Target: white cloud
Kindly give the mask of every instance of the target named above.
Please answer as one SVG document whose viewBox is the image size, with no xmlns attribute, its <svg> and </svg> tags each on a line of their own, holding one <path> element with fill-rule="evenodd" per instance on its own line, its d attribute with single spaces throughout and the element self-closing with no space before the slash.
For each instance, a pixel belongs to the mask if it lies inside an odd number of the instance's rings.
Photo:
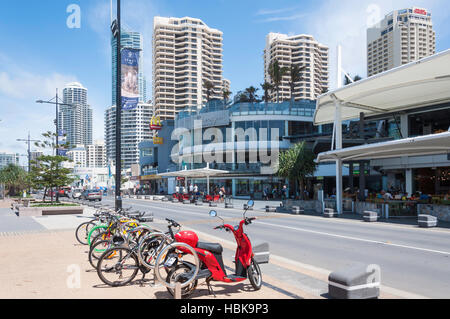
<svg viewBox="0 0 450 319">
<path fill-rule="evenodd" d="M 47 74 L 41 74 L 25 71 L 20 65 L 14 64 L 12 60 L 0 53 L 0 151 L 13 152 L 15 153 L 26 154 L 26 147 L 25 143 L 17 142 L 16 139 L 25 139 L 29 131 L 34 139 L 39 138 L 43 132 L 56 129 L 52 121 L 55 119 L 55 110 L 54 106 L 41 104 L 35 104 L 37 99 L 49 100 L 56 95 L 56 87 L 62 89 L 67 83 L 77 81 L 76 77 L 71 75 L 66 75 L 55 72 Z M 26 161 L 26 158 L 21 158 L 21 162 Z"/>
</svg>

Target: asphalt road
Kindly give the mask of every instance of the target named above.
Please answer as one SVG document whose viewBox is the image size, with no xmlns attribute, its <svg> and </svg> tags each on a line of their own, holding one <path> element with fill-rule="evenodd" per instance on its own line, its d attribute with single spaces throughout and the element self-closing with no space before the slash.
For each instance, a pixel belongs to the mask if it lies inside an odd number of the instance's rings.
<svg viewBox="0 0 450 319">
<path fill-rule="evenodd" d="M 378 264 L 381 269 L 381 281 L 382 285 L 420 296 L 432 298 L 450 298 L 450 229 L 422 229 L 409 225 L 397 225 L 382 223 L 366 223 L 356 220 L 330 219 L 314 216 L 299 216 L 284 214 L 268 214 L 260 210 L 248 211 L 247 216 L 262 217 L 245 228 L 253 243 L 266 242 L 270 244 L 271 255 L 280 256 L 294 262 L 305 264 L 318 271 L 335 271 L 355 263 Z M 131 206 L 137 210 L 152 212 L 156 219 L 172 218 L 182 224 L 184 230 L 192 229 L 232 242 L 234 238 L 224 231 L 213 230 L 214 226 L 221 224 L 219 219 L 210 217 L 208 213 L 211 208 L 204 206 L 187 205 L 130 199 L 124 199 L 124 207 Z M 241 220 L 243 211 L 238 206 L 233 209 L 220 208 L 214 208 L 227 223 L 236 224 Z M 279 277 L 292 283 L 294 274 L 289 275 L 281 269 L 272 268 L 268 270 L 279 271 Z M 113 205 L 112 199 L 105 197 L 103 203 Z"/>
</svg>

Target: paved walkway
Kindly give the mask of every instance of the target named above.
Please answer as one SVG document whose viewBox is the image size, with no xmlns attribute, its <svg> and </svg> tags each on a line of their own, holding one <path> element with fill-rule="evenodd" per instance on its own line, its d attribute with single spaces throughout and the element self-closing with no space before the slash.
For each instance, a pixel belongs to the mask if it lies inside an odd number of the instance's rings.
<svg viewBox="0 0 450 319">
<path fill-rule="evenodd" d="M 87 250 L 85 246 L 76 243 L 73 231 L 47 231 L 39 233 L 18 235 L 2 237 L 0 241 L 0 250 L 2 257 L 0 261 L 0 280 L 2 284 L 0 290 L 0 298 L 20 298 L 31 299 L 35 298 L 52 299 L 85 299 L 125 298 L 142 299 L 168 299 L 172 298 L 163 286 L 152 287 L 150 281 L 142 287 L 136 282 L 126 287 L 112 288 L 103 284 L 87 260 Z M 265 275 L 264 278 L 265 284 L 259 292 L 253 291 L 248 281 L 233 285 L 215 283 L 213 287 L 218 299 L 281 299 L 304 298 L 317 298 L 280 282 L 275 279 Z M 207 287 L 201 283 L 191 299 L 214 299 L 214 297 L 208 294 Z M 139 274 L 136 279 L 140 278 Z"/>
</svg>

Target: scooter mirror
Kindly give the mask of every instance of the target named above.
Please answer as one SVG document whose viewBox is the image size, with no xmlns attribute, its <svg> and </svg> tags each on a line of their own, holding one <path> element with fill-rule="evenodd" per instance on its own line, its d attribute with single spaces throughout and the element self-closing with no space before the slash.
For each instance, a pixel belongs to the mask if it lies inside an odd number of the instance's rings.
<svg viewBox="0 0 450 319">
<path fill-rule="evenodd" d="M 216 217 L 217 216 L 217 212 L 213 210 L 209 212 L 209 215 L 212 217 Z"/>
<path fill-rule="evenodd" d="M 254 201 L 253 200 L 249 200 L 247 204 L 249 207 L 253 207 L 254 205 Z"/>
</svg>

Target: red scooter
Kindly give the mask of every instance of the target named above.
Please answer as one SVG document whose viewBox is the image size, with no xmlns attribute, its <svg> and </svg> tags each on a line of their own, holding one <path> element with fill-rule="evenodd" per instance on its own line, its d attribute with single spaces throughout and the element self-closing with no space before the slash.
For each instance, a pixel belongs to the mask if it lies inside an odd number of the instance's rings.
<svg viewBox="0 0 450 319">
<path fill-rule="evenodd" d="M 262 276 L 259 264 L 255 261 L 251 241 L 245 233 L 242 226 L 251 224 L 255 217 L 249 218 L 245 216 L 248 207 L 252 207 L 254 203 L 251 199 L 248 203 L 243 215 L 244 219 L 235 227 L 224 223 L 213 229 L 223 229 L 234 234 L 237 243 L 237 247 L 235 257 L 235 274 L 227 275 L 222 256 L 223 248 L 220 244 L 199 242 L 198 237 L 195 232 L 189 231 L 184 231 L 178 232 L 175 236 L 175 241 L 187 244 L 193 248 L 197 254 L 200 262 L 199 269 L 196 277 L 189 286 L 183 288 L 181 294 L 185 298 L 192 294 L 196 288 L 199 279 L 206 279 L 209 293 L 215 295 L 210 284 L 211 281 L 219 281 L 229 283 L 235 283 L 244 281 L 248 278 L 251 284 L 255 290 L 259 290 L 262 285 Z M 168 254 L 165 260 L 164 266 L 168 274 L 166 280 L 169 283 L 185 282 L 192 278 L 197 266 L 190 262 L 183 261 L 183 255 L 193 254 L 186 249 L 179 248 L 178 253 L 174 251 Z M 217 211 L 210 211 L 210 216 L 218 218 Z M 169 292 L 174 296 L 174 289 L 167 288 Z"/>
</svg>

